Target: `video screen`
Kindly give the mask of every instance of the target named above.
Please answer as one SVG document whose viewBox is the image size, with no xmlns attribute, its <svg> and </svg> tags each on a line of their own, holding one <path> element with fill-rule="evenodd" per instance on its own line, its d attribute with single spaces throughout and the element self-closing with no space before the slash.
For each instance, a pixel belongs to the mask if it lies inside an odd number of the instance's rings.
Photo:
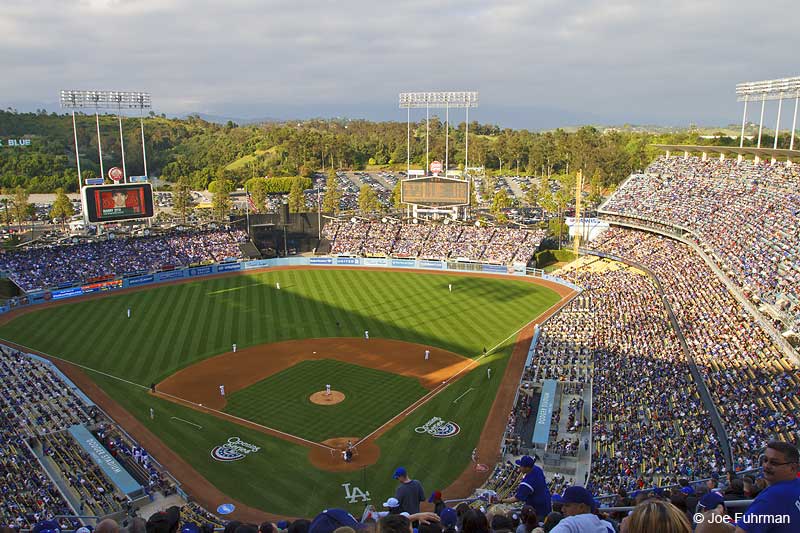
<svg viewBox="0 0 800 533">
<path fill-rule="evenodd" d="M 103 186 L 90 186 L 84 188 L 85 201 L 89 222 L 108 222 L 132 219 L 148 218 L 153 216 L 153 201 L 151 184 L 134 184 Z"/>
</svg>

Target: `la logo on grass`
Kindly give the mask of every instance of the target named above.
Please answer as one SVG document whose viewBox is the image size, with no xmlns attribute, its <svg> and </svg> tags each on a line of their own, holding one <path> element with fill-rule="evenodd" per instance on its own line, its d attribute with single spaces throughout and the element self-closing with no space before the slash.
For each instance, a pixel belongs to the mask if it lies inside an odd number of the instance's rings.
<svg viewBox="0 0 800 533">
<path fill-rule="evenodd" d="M 222 462 L 229 462 L 241 460 L 248 454 L 257 452 L 262 448 L 243 441 L 238 437 L 230 437 L 225 444 L 214 447 L 211 452 L 212 459 Z"/>
<path fill-rule="evenodd" d="M 345 488 L 345 498 L 347 502 L 353 504 L 358 503 L 359 499 L 363 502 L 367 502 L 371 500 L 369 491 L 363 491 L 357 487 L 353 487 L 351 491 L 350 487 L 351 483 L 347 483 L 340 485 Z"/>
</svg>

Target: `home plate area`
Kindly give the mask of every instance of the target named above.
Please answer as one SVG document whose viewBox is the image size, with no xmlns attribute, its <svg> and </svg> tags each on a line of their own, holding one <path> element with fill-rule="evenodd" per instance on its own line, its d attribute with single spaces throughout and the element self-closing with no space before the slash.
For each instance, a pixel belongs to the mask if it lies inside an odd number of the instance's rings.
<svg viewBox="0 0 800 533">
<path fill-rule="evenodd" d="M 331 471 L 350 471 L 375 463 L 381 454 L 376 439 L 437 393 L 442 387 L 466 374 L 473 361 L 454 353 L 427 346 L 385 339 L 328 338 L 283 342 L 240 349 L 205 360 L 181 370 L 156 385 L 156 393 L 166 398 L 240 424 L 308 447 L 311 462 L 319 468 Z M 453 422 L 434 417 L 414 429 L 417 433 L 440 437 L 450 437 L 460 433 L 460 427 Z M 223 443 L 212 457 L 220 461 L 238 460 L 247 450 L 241 450 L 241 442 L 230 446 Z"/>
</svg>

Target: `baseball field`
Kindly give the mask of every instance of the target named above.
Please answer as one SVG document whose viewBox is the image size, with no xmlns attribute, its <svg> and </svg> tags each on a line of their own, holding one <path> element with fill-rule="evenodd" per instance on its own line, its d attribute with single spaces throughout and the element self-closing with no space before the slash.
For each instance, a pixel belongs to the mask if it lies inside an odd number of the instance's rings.
<svg viewBox="0 0 800 533">
<path fill-rule="evenodd" d="M 517 340 L 524 327 L 569 295 L 541 284 L 498 277 L 343 269 L 275 269 L 167 285 L 25 310 L 0 326 L 0 337 L 57 360 L 60 367 L 178 477 L 199 502 L 213 510 L 221 503 L 235 503 L 238 517 L 252 519 L 262 511 L 285 516 L 311 516 L 324 507 L 343 507 L 360 513 L 366 498 L 377 505 L 393 494 L 396 484 L 390 474 L 402 465 L 430 491 L 450 487 L 471 467 L 472 450 L 497 450 L 499 442 L 479 442 L 511 355 L 527 349 Z M 352 463 L 345 463 L 340 454 L 349 440 L 356 446 Z M 490 464 L 498 457 L 487 452 L 481 461 Z M 507 411 L 495 422 L 504 424 Z"/>
</svg>

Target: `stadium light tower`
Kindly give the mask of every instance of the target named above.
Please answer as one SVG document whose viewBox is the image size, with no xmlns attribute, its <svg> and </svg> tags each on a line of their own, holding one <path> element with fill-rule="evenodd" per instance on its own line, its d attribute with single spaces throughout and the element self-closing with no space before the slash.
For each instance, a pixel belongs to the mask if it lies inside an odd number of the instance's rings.
<svg viewBox="0 0 800 533">
<path fill-rule="evenodd" d="M 743 145 L 744 131 L 746 120 L 748 100 L 761 100 L 761 107 L 757 148 L 761 147 L 765 101 L 770 100 L 779 100 L 774 144 L 772 149 L 777 149 L 777 141 L 779 132 L 783 98 L 795 96 L 795 108 L 791 135 L 790 150 L 793 150 L 797 118 L 798 104 L 800 97 L 800 76 L 793 77 L 736 84 L 737 101 L 745 101 L 740 140 L 740 149 Z"/>
<path fill-rule="evenodd" d="M 72 110 L 74 135 L 76 148 L 76 157 L 78 150 L 75 120 L 75 109 L 94 108 L 96 117 L 96 127 L 101 176 L 104 176 L 99 120 L 99 109 L 116 109 L 119 123 L 119 129 L 123 169 L 123 183 L 127 181 L 121 114 L 121 109 L 140 109 L 140 119 L 144 172 L 147 177 L 147 166 L 143 119 L 143 110 L 151 108 L 151 94 L 143 92 L 99 91 L 71 90 L 62 90 L 61 95 L 61 107 Z M 79 178 L 80 182 L 80 167 L 78 162 Z"/>
<path fill-rule="evenodd" d="M 465 173 L 468 166 L 468 142 L 469 108 L 478 107 L 479 95 L 477 91 L 468 91 L 454 92 L 412 92 L 399 94 L 399 108 L 407 108 L 407 170 L 410 170 L 410 108 L 426 108 L 426 165 L 425 172 L 428 173 L 429 163 L 428 159 L 429 147 L 429 108 L 446 108 L 446 122 L 445 126 L 446 136 L 445 159 L 444 173 L 446 177 L 449 166 L 449 107 L 466 108 L 465 163 Z"/>
</svg>

